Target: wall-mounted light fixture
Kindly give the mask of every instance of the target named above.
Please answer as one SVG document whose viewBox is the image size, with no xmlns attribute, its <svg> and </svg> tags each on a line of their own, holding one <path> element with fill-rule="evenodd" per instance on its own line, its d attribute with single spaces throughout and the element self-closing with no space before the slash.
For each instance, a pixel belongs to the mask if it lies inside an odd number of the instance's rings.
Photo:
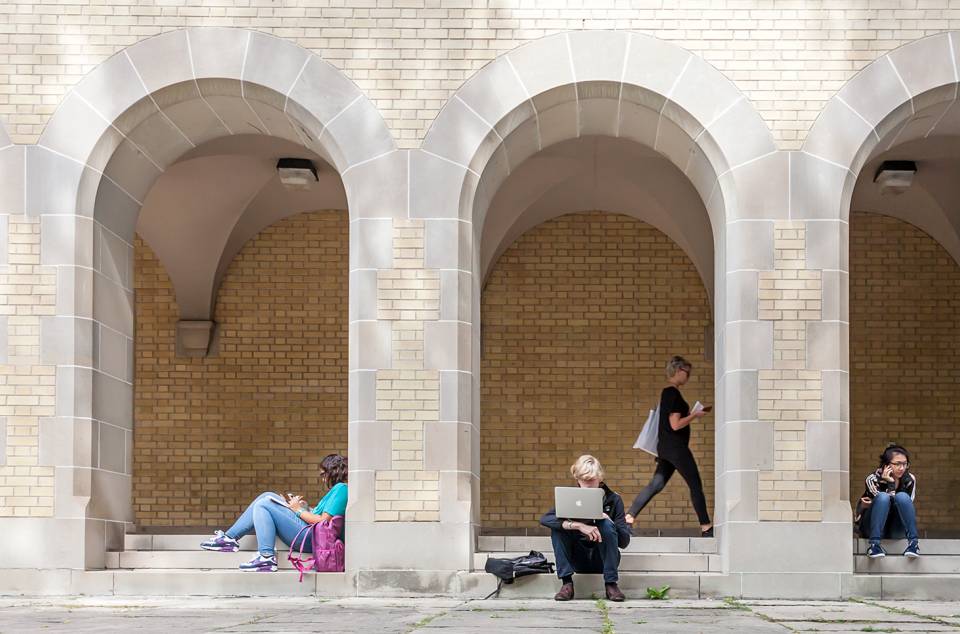
<svg viewBox="0 0 960 634">
<path fill-rule="evenodd" d="M 881 195 L 894 195 L 901 194 L 909 188 L 917 171 L 917 167 L 915 161 L 902 160 L 884 161 L 877 170 L 873 181 L 878 184 Z"/>
<path fill-rule="evenodd" d="M 305 190 L 310 188 L 314 183 L 318 182 L 318 174 L 316 169 L 312 162 L 308 159 L 296 158 L 280 158 L 277 163 L 277 170 L 282 184 L 289 189 Z"/>
</svg>

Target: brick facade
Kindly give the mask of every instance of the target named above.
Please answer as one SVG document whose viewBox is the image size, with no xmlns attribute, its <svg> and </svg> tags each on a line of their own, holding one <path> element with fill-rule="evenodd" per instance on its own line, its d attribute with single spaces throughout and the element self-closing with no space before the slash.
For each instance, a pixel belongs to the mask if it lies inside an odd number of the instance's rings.
<svg viewBox="0 0 960 634">
<path fill-rule="evenodd" d="M 627 506 L 650 478 L 655 467 L 653 457 L 631 447 L 650 409 L 655 407 L 665 381 L 664 368 L 671 355 L 681 354 L 694 364 L 693 376 L 683 391 L 691 405 L 697 400 L 713 404 L 713 365 L 704 358 L 704 332 L 710 320 L 710 305 L 701 278 L 685 253 L 660 231 L 631 217 L 600 212 L 568 214 L 531 229 L 506 250 L 492 269 L 482 296 L 481 464 L 482 521 L 484 528 L 537 528 L 539 516 L 552 504 L 553 486 L 573 484 L 567 469 L 582 452 L 597 455 L 607 471 L 606 481 L 623 496 Z M 638 527 L 645 529 L 692 528 L 698 526 L 686 486 L 678 475 L 639 517 Z M 714 484 L 714 420 L 710 415 L 694 424 L 691 445 L 703 478 L 708 504 L 712 509 Z"/>
<path fill-rule="evenodd" d="M 960 516 L 960 500 L 956 493 L 960 475 L 954 465 L 960 444 L 960 381 L 960 361 L 956 358 L 957 334 L 960 330 L 960 268 L 947 252 L 932 238 L 911 225 L 889 217 L 864 213 L 853 213 L 850 228 L 850 363 L 851 435 L 850 492 L 854 503 L 864 489 L 864 477 L 877 467 L 877 457 L 889 442 L 899 442 L 911 450 L 912 467 L 918 478 L 917 497 L 918 524 L 922 530 L 955 532 Z"/>
<path fill-rule="evenodd" d="M 376 520 L 381 521 L 437 521 L 439 517 L 439 471 L 425 469 L 424 440 L 424 421 L 437 421 L 439 413 L 439 372 L 424 368 L 424 321 L 439 319 L 440 299 L 439 272 L 424 269 L 423 252 L 424 229 L 422 220 L 412 220 L 405 223 L 399 222 L 394 225 L 393 253 L 393 269 L 377 271 L 377 314 L 379 319 L 389 320 L 392 326 L 393 369 L 377 371 L 377 420 L 391 426 L 391 469 L 376 472 Z"/>
<path fill-rule="evenodd" d="M 0 319 L 6 322 L 6 334 L 0 367 L 0 489 L 0 516 L 41 517 L 54 515 L 54 469 L 42 462 L 40 454 L 40 426 L 42 421 L 50 421 L 54 415 L 55 385 L 55 366 L 43 362 L 40 353 L 41 320 L 54 314 L 56 276 L 54 267 L 41 266 L 40 241 L 40 224 L 37 219 L 20 216 L 5 217 L 7 244 L 1 246 L 8 250 L 0 276 L 0 290 L 5 300 L 0 307 Z"/>
<path fill-rule="evenodd" d="M 319 211 L 292 216 L 268 228 L 246 244 L 229 267 L 217 297 L 216 318 L 219 325 L 219 354 L 205 358 L 174 358 L 174 330 L 178 314 L 171 283 L 155 255 L 138 236 L 136 247 L 136 393 L 134 469 L 134 509 L 139 526 L 225 526 L 256 495 L 265 490 L 301 492 L 312 502 L 321 491 L 318 474 L 320 459 L 329 452 L 347 453 L 347 358 L 348 218 L 344 211 Z"/>
<path fill-rule="evenodd" d="M 162 3 L 125 1 L 47 4 L 20 0 L 8 3 L 0 18 L 5 27 L 0 35 L 0 114 L 16 143 L 34 142 L 65 93 L 85 74 L 114 53 L 152 35 L 189 26 L 226 26 L 254 29 L 285 38 L 322 55 L 360 86 L 383 114 L 401 147 L 416 147 L 445 101 L 465 80 L 500 53 L 553 32 L 581 29 L 627 29 L 650 33 L 695 52 L 731 78 L 757 108 L 784 149 L 798 148 L 823 105 L 854 73 L 879 56 L 907 42 L 933 33 L 960 27 L 956 4 L 943 0 L 902 9 L 888 3 L 851 0 L 821 4 L 802 3 L 781 8 L 772 2 L 727 0 L 696 5 L 676 1 L 661 3 L 626 3 L 610 0 L 521 3 L 492 2 L 481 7 L 459 0 L 365 3 L 294 0 L 278 4 L 228 1 L 205 6 L 183 0 Z"/>
<path fill-rule="evenodd" d="M 759 318 L 774 320 L 773 369 L 759 371 L 759 418 L 763 421 L 773 421 L 774 453 L 773 469 L 761 471 L 759 475 L 759 519 L 769 521 L 820 521 L 822 517 L 822 473 L 807 469 L 806 444 L 806 428 L 808 423 L 820 420 L 822 405 L 822 379 L 819 371 L 807 369 L 806 348 L 807 322 L 821 320 L 822 296 L 821 272 L 807 269 L 805 260 L 806 232 L 803 223 L 777 222 L 774 229 L 775 269 L 759 273 Z"/>
</svg>

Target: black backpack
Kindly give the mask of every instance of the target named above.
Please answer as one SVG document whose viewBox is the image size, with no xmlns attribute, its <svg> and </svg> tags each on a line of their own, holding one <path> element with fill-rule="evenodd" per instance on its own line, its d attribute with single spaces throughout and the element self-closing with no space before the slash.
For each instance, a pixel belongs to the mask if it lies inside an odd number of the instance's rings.
<svg viewBox="0 0 960 634">
<path fill-rule="evenodd" d="M 512 584 L 516 578 L 535 574 L 554 573 L 554 564 L 548 561 L 542 553 L 531 550 L 529 554 L 509 559 L 497 558 L 488 558 L 485 565 L 485 571 L 498 577 L 497 589 L 484 598 L 488 599 L 493 596 L 498 597 L 503 584 Z"/>
</svg>

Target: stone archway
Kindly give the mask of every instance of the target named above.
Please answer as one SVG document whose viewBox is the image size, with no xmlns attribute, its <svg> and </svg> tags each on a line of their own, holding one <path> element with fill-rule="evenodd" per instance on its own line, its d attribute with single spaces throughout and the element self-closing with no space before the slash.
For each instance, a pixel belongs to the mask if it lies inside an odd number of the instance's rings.
<svg viewBox="0 0 960 634">
<path fill-rule="evenodd" d="M 722 535 L 728 523 L 757 523 L 758 463 L 773 458 L 773 432 L 763 432 L 754 448 L 741 441 L 762 425 L 757 419 L 757 373 L 772 366 L 774 340 L 772 323 L 759 319 L 756 290 L 758 269 L 774 268 L 774 222 L 768 210 L 786 206 L 787 159 L 777 151 L 767 127 L 735 86 L 707 63 L 681 48 L 637 33 L 588 31 L 557 34 L 518 48 L 490 63 L 453 95 L 428 132 L 420 151 L 411 153 L 411 216 L 426 218 L 426 266 L 441 269 L 441 303 L 453 309 L 425 333 L 425 355 L 436 358 L 442 384 L 441 407 L 456 417 L 437 422 L 438 430 L 455 422 L 462 438 L 471 437 L 447 467 L 457 471 L 460 485 L 456 499 L 463 502 L 461 522 L 478 523 L 479 416 L 480 254 L 487 210 L 501 183 L 528 157 L 558 142 L 588 135 L 621 137 L 657 150 L 688 178 L 704 203 L 713 232 L 717 378 L 717 520 Z"/>
<path fill-rule="evenodd" d="M 105 548 L 116 546 L 131 515 L 129 463 L 122 460 L 123 470 L 100 467 L 99 451 L 129 452 L 132 423 L 132 385 L 123 361 L 127 354 L 103 354 L 103 334 L 110 334 L 111 348 L 130 351 L 134 308 L 129 281 L 133 229 L 145 196 L 161 173 L 189 150 L 218 138 L 248 134 L 275 136 L 309 149 L 333 167 L 343 179 L 351 221 L 351 270 L 364 267 L 371 257 L 380 257 L 377 229 L 388 223 L 365 188 L 365 171 L 396 151 L 394 142 L 376 108 L 346 76 L 314 54 L 278 38 L 240 29 L 198 28 L 170 32 L 141 42 L 107 59 L 70 92 L 51 119 L 37 145 L 26 149 L 27 209 L 41 216 L 41 262 L 56 267 L 56 310 L 41 329 L 41 359 L 56 366 L 55 417 L 40 430 L 40 444 L 52 448 L 50 462 L 56 501 L 54 517 L 11 528 L 15 534 L 60 534 L 64 553 L 48 552 L 31 566 L 102 568 Z M 351 383 L 362 344 L 351 326 Z M 351 284 L 350 305 L 375 301 Z M 120 433 L 99 435 L 101 424 Z"/>
<path fill-rule="evenodd" d="M 910 404 L 893 402 L 900 391 L 926 369 L 936 334 L 915 346 L 902 340 L 911 332 L 910 312 L 935 333 L 953 318 L 948 313 L 936 320 L 936 305 L 950 300 L 947 281 L 956 278 L 952 267 L 960 258 L 960 220 L 953 211 L 957 195 L 955 183 L 956 138 L 959 132 L 957 55 L 960 33 L 946 32 L 915 40 L 878 58 L 849 80 L 827 104 L 805 140 L 800 156 L 806 168 L 800 182 L 807 192 L 806 212 L 821 222 L 822 246 L 815 257 L 841 280 L 833 300 L 840 337 L 861 348 L 848 351 L 844 344 L 831 410 L 844 431 L 844 442 L 831 450 L 831 460 L 846 469 L 853 458 L 856 471 L 851 473 L 848 499 L 856 500 L 863 488 L 863 478 L 885 443 L 894 441 L 925 448 L 929 460 L 952 443 L 949 432 L 934 443 L 918 438 L 915 424 L 903 425 L 896 431 L 879 433 L 869 420 L 874 417 L 923 419 L 923 414 L 901 414 L 912 409 Z M 909 190 L 897 196 L 881 196 L 874 179 L 884 160 L 915 160 L 918 172 Z M 942 260 L 944 252 L 953 259 L 937 280 L 937 296 L 920 299 L 924 293 L 911 293 L 910 287 L 927 274 L 909 274 L 909 266 Z M 891 267 L 871 268 L 870 242 L 889 257 L 912 245 L 922 245 L 914 261 L 900 261 Z M 850 301 L 864 297 L 865 284 L 885 280 L 887 286 L 852 311 Z M 851 239 L 859 240 L 855 254 L 860 273 L 871 277 L 851 280 Z M 889 314 L 866 316 L 866 306 L 876 306 L 878 297 L 889 303 Z M 884 362 L 879 364 L 876 343 L 886 338 L 894 341 Z M 880 413 L 867 414 L 864 399 L 877 400 Z M 898 380 L 885 375 L 885 367 L 895 367 L 904 374 Z M 937 490 L 944 499 L 944 477 L 927 491 Z M 854 372 L 876 372 L 872 378 L 850 376 Z"/>
</svg>

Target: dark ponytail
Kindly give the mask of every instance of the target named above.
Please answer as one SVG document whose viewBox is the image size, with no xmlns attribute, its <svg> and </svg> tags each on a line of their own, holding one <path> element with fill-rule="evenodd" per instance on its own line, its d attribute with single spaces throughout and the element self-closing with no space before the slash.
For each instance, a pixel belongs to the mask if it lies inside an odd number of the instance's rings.
<svg viewBox="0 0 960 634">
<path fill-rule="evenodd" d="M 879 457 L 880 461 L 880 467 L 881 469 L 892 462 L 893 454 L 898 453 L 904 455 L 908 462 L 910 461 L 910 456 L 908 451 L 901 445 L 894 443 L 890 443 Z"/>
</svg>

